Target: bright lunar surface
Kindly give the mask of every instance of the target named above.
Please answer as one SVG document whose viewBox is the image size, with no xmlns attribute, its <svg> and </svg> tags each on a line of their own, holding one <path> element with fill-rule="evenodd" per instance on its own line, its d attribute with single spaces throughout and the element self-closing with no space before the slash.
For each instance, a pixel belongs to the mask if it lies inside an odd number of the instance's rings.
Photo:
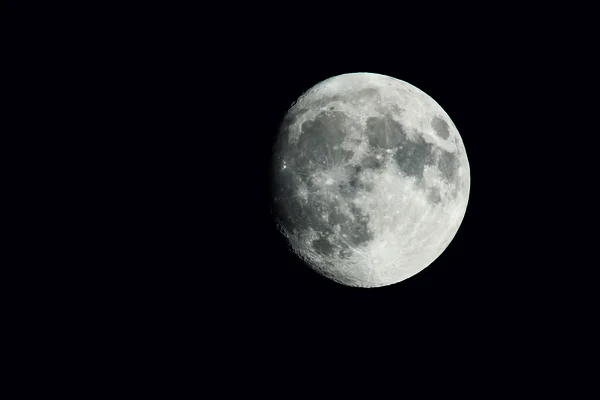
<svg viewBox="0 0 600 400">
<path fill-rule="evenodd" d="M 433 262 L 447 247 L 457 232 L 465 214 L 470 190 L 470 169 L 464 145 L 457 129 L 444 110 L 428 95 L 408 83 L 388 76 L 370 73 L 351 73 L 333 77 L 316 85 L 303 94 L 285 115 L 275 144 L 272 165 L 273 204 L 278 226 L 297 255 L 319 273 L 341 284 L 360 287 L 378 287 L 396 283 L 415 275 Z"/>
</svg>

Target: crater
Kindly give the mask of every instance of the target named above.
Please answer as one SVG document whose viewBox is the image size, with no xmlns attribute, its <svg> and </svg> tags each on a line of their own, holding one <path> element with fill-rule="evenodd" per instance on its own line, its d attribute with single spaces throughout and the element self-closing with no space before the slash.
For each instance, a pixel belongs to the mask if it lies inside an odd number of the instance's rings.
<svg viewBox="0 0 600 400">
<path fill-rule="evenodd" d="M 450 135 L 448 123 L 447 125 L 446 121 L 439 117 L 435 116 L 432 120 L 431 125 L 437 135 L 443 139 L 448 139 L 449 135 Z"/>
<path fill-rule="evenodd" d="M 350 247 L 346 245 L 342 245 L 342 250 L 341 248 L 338 252 L 338 256 L 345 259 L 350 257 L 353 253 L 353 251 Z"/>
<path fill-rule="evenodd" d="M 440 172 L 445 179 L 450 182 L 454 183 L 456 179 L 458 170 L 460 163 L 457 155 L 444 150 L 442 150 L 439 158 L 437 167 Z"/>
</svg>

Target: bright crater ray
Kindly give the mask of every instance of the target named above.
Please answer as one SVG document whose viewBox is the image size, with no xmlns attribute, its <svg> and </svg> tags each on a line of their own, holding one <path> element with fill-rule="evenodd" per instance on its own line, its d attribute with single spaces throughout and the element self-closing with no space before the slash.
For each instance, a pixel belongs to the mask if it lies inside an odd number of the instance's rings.
<svg viewBox="0 0 600 400">
<path fill-rule="evenodd" d="M 407 279 L 427 267 L 444 251 L 456 234 L 466 211 L 470 187 L 469 165 L 462 139 L 446 112 L 428 95 L 406 82 L 382 75 L 367 73 L 354 73 L 333 77 L 318 84 L 301 96 L 284 117 L 274 149 L 272 171 L 273 202 L 278 225 L 294 250 L 306 263 L 322 275 L 349 286 L 374 287 L 389 285 Z"/>
</svg>

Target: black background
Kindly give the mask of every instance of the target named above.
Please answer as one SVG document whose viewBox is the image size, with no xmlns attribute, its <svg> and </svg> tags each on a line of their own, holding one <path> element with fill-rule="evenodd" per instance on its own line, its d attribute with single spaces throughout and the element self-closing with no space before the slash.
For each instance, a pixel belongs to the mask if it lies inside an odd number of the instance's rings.
<svg viewBox="0 0 600 400">
<path fill-rule="evenodd" d="M 13 68 L 5 75 L 14 86 L 8 113 L 20 122 L 14 136 L 43 169 L 22 161 L 21 172 L 31 174 L 33 195 L 25 196 L 36 238 L 48 243 L 41 255 L 54 267 L 30 273 L 28 279 L 42 287 L 50 280 L 59 282 L 66 290 L 51 290 L 47 298 L 60 300 L 61 308 L 32 302 L 41 318 L 53 315 L 51 324 L 76 323 L 82 335 L 103 336 L 100 349 L 133 358 L 174 357 L 187 366 L 195 358 L 210 358 L 213 370 L 227 372 L 233 363 L 250 371 L 260 365 L 297 365 L 367 357 L 398 365 L 410 354 L 426 360 L 494 367 L 531 363 L 537 367 L 572 352 L 573 331 L 585 334 L 591 294 L 582 283 L 583 256 L 568 245 L 569 225 L 581 217 L 571 197 L 579 191 L 571 160 L 581 147 L 566 140 L 574 126 L 560 117 L 586 105 L 572 103 L 578 74 L 587 65 L 586 27 L 565 10 L 481 8 L 458 10 L 360 9 L 345 7 L 336 9 L 253 6 L 179 8 L 147 3 L 133 7 L 23 7 L 7 6 L 5 53 Z M 312 273 L 288 250 L 270 215 L 267 172 L 272 143 L 282 117 L 293 102 L 311 86 L 334 75 L 350 72 L 374 72 L 402 79 L 426 92 L 448 112 L 463 138 L 471 168 L 471 193 L 465 219 L 449 248 L 426 270 L 396 285 L 374 289 L 347 288 Z"/>
</svg>

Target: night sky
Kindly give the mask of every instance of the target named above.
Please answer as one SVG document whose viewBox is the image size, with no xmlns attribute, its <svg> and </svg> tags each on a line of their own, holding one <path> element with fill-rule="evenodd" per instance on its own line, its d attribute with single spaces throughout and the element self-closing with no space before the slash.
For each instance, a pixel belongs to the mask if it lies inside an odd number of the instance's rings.
<svg viewBox="0 0 600 400">
<path fill-rule="evenodd" d="M 9 115 L 16 118 L 29 158 L 45 161 L 42 168 L 31 169 L 36 195 L 27 197 L 31 215 L 47 216 L 53 223 L 33 232 L 44 238 L 66 237 L 43 254 L 55 265 L 30 276 L 43 288 L 50 279 L 67 288 L 48 295 L 60 297 L 66 322 L 83 317 L 108 331 L 118 330 L 141 355 L 166 354 L 166 341 L 181 353 L 207 354 L 215 350 L 214 368 L 226 368 L 229 362 L 251 369 L 266 359 L 274 366 L 369 355 L 399 363 L 408 355 L 466 357 L 476 365 L 497 365 L 501 362 L 544 364 L 553 354 L 570 352 L 561 340 L 562 334 L 590 318 L 582 304 L 593 304 L 579 272 L 589 263 L 579 249 L 588 247 L 581 238 L 573 251 L 567 241 L 584 231 L 566 226 L 585 222 L 590 213 L 580 213 L 586 203 L 570 203 L 590 186 L 574 182 L 591 158 L 580 156 L 587 144 L 569 139 L 586 103 L 572 93 L 584 52 L 549 16 L 530 11 L 477 10 L 429 13 L 426 21 L 407 10 L 381 13 L 368 9 L 297 10 L 254 5 L 230 5 L 226 11 L 210 7 L 169 8 L 152 2 L 129 8 L 56 8 L 52 5 L 17 10 L 16 3 L 6 2 L 3 53 L 11 68 L 6 81 L 14 84 Z M 470 161 L 471 193 L 464 221 L 447 250 L 423 272 L 393 286 L 370 289 L 345 287 L 314 274 L 287 247 L 270 214 L 268 171 L 272 144 L 282 117 L 299 95 L 323 79 L 348 72 L 373 72 L 401 79 L 424 91 L 444 108 L 460 132 Z M 570 77 L 557 83 L 560 74 Z"/>
</svg>

